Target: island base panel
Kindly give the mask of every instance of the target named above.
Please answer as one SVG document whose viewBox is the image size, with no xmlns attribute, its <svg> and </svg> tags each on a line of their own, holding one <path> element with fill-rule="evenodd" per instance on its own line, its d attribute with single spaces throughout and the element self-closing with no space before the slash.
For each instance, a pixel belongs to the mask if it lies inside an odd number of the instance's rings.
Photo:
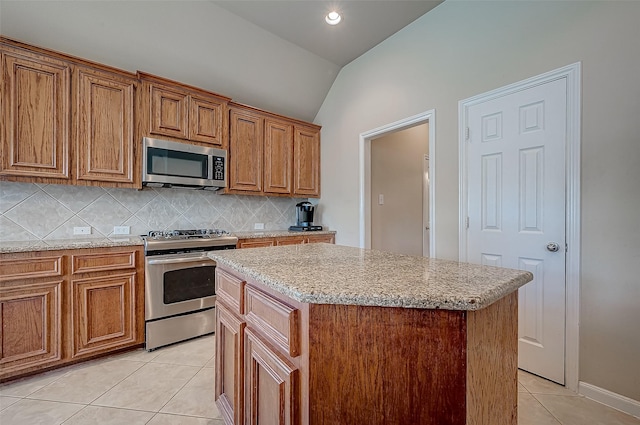
<svg viewBox="0 0 640 425">
<path fill-rule="evenodd" d="M 309 423 L 314 425 L 345 424 L 401 424 L 452 425 L 465 424 L 466 372 L 466 328 L 464 311 L 412 309 L 338 305 L 310 305 L 309 319 L 310 409 Z"/>
</svg>

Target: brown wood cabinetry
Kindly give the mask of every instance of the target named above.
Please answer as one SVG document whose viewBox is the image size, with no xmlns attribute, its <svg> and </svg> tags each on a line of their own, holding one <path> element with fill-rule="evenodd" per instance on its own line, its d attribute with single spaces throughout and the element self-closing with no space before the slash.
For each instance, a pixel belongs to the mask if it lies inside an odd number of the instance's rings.
<svg viewBox="0 0 640 425">
<path fill-rule="evenodd" d="M 279 116 L 247 106 L 230 103 L 230 139 L 229 148 L 230 180 L 228 193 L 251 194 L 274 196 L 320 197 L 319 179 L 320 155 L 320 127 Z"/>
<path fill-rule="evenodd" d="M 303 303 L 285 296 L 251 277 L 219 265 L 215 272 L 233 276 L 244 283 L 245 304 L 244 313 L 234 314 L 236 342 L 239 333 L 245 345 L 239 350 L 224 349 L 216 354 L 223 359 L 216 366 L 216 374 L 220 374 L 222 365 L 243 363 L 244 371 L 236 371 L 232 387 L 245 393 L 233 408 L 244 410 L 244 423 L 237 417 L 224 417 L 226 425 L 267 423 L 284 424 L 399 424 L 516 425 L 517 418 L 517 292 L 512 293 L 481 310 L 473 311 Z M 225 401 L 216 390 L 217 405 L 223 406 Z M 223 375 L 230 378 L 231 374 L 224 370 Z"/>
<path fill-rule="evenodd" d="M 335 243 L 335 234 L 331 234 L 311 235 L 303 234 L 301 235 L 295 235 L 264 238 L 239 238 L 237 246 L 239 248 L 252 248 L 299 244 L 312 243 Z"/>
<path fill-rule="evenodd" d="M 50 367 L 60 363 L 63 355 L 62 346 L 63 307 L 62 303 L 63 291 L 63 277 L 62 256 L 55 254 L 49 254 L 33 259 L 24 258 L 10 259 L 0 258 L 0 310 L 1 314 L 0 343 L 0 378 L 17 374 L 24 370 Z"/>
<path fill-rule="evenodd" d="M 79 59 L 0 38 L 3 77 L 2 94 L 4 128 L 2 132 L 0 178 L 7 180 L 62 184 L 93 185 L 124 187 L 139 187 L 139 175 L 136 171 L 134 142 L 135 124 L 134 112 L 137 80 L 135 75 Z"/>
<path fill-rule="evenodd" d="M 226 115 L 229 98 L 149 74 L 139 72 L 138 76 L 142 82 L 141 110 L 142 136 L 167 138 L 171 140 L 176 139 L 190 143 L 215 146 L 222 148 L 227 148 L 227 122 Z"/>
<path fill-rule="evenodd" d="M 2 60 L 2 93 L 1 98 L 3 113 L 0 174 L 18 180 L 30 179 L 50 183 L 67 183 L 70 179 L 70 127 L 71 105 L 70 101 L 71 67 L 69 63 L 50 56 L 30 52 L 26 50 L 13 48 L 0 39 L 0 45 Z"/>
<path fill-rule="evenodd" d="M 89 67 L 77 66 L 74 71 L 74 133 L 77 169 L 76 178 L 78 184 L 93 182 L 111 182 L 133 187 L 139 186 L 140 173 L 135 173 L 134 142 L 134 99 L 138 84 L 135 76 L 97 70 Z"/>
<path fill-rule="evenodd" d="M 320 197 L 320 132 L 319 128 L 304 127 L 296 127 L 294 141 L 293 182 L 293 194 L 297 196 L 316 197 Z"/>
<path fill-rule="evenodd" d="M 143 255 L 141 247 L 119 247 L 61 251 L 47 251 L 6 254 L 0 255 L 0 290 L 1 320 L 0 381 L 28 373 L 111 352 L 119 349 L 140 345 L 144 342 L 144 284 Z"/>
<path fill-rule="evenodd" d="M 244 280 L 218 267 L 216 271 L 217 293 L 225 293 L 224 297 L 219 297 L 216 304 L 217 315 L 216 330 L 216 380 L 215 395 L 218 406 L 226 423 L 237 425 L 265 423 L 294 425 L 300 424 L 301 398 L 299 361 L 301 332 L 298 309 L 253 286 L 248 286 Z"/>
<path fill-rule="evenodd" d="M 237 107 L 230 107 L 229 175 L 229 191 L 254 192 L 258 193 L 262 192 L 263 156 L 263 134 L 264 118 L 248 109 Z"/>
<path fill-rule="evenodd" d="M 265 123 L 264 152 L 264 192 L 267 194 L 283 194 L 288 195 L 292 194 L 293 151 L 292 135 L 293 133 L 293 125 L 282 121 L 271 118 L 266 118 Z"/>
</svg>

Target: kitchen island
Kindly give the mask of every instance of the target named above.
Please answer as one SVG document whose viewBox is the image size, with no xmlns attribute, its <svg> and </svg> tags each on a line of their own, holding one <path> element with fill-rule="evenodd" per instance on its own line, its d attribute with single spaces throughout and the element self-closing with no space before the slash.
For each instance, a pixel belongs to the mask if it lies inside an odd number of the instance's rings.
<svg viewBox="0 0 640 425">
<path fill-rule="evenodd" d="M 457 424 L 516 425 L 517 418 L 517 289 L 533 278 L 528 272 L 402 255 L 327 244 L 311 244 L 208 253 L 217 262 L 216 277 L 216 401 L 227 424 L 429 424 L 438 425 Z"/>
</svg>

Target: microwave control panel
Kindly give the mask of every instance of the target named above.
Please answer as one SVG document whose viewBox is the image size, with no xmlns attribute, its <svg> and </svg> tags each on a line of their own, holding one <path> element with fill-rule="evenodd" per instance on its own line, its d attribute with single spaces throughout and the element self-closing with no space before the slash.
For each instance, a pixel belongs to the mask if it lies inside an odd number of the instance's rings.
<svg viewBox="0 0 640 425">
<path fill-rule="evenodd" d="M 213 159 L 213 180 L 219 180 L 221 181 L 225 179 L 224 161 L 224 157 L 220 157 L 214 156 Z"/>
</svg>

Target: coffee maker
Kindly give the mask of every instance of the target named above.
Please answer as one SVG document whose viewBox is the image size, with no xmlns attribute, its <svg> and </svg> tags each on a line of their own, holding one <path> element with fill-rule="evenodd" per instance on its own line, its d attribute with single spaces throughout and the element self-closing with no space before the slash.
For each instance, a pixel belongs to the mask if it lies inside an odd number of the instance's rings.
<svg viewBox="0 0 640 425">
<path fill-rule="evenodd" d="M 322 230 L 322 226 L 313 226 L 314 206 L 310 202 L 304 201 L 296 204 L 296 225 L 288 227 L 290 231 L 317 231 Z"/>
</svg>

